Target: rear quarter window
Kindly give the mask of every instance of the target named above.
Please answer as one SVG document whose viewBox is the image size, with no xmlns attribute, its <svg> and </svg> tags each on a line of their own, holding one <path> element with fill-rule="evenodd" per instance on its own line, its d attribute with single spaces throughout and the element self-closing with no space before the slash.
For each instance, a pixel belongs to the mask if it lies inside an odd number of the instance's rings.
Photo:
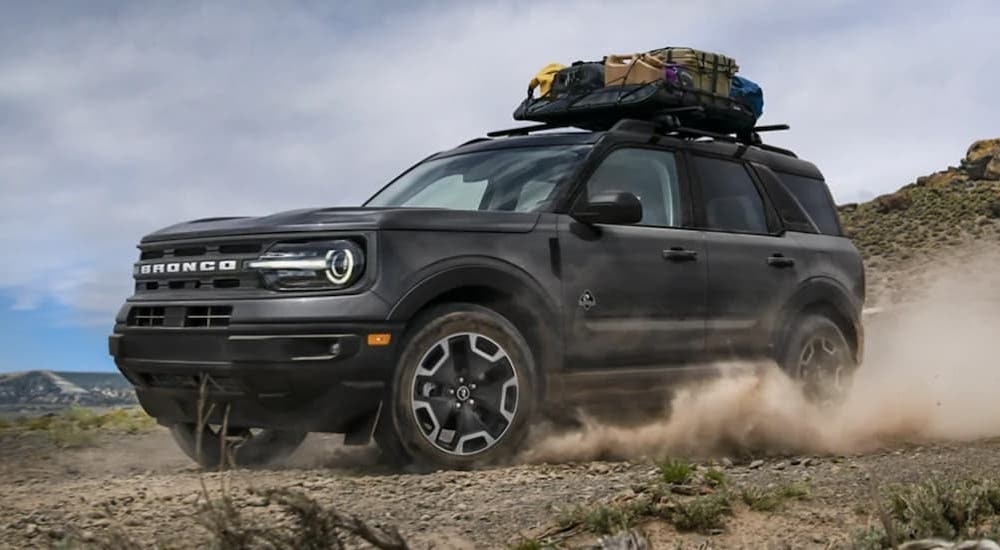
<svg viewBox="0 0 1000 550">
<path fill-rule="evenodd" d="M 796 198 L 812 219 L 821 233 L 827 235 L 842 236 L 842 229 L 835 205 L 825 182 L 819 179 L 785 173 L 775 172 L 780 179 Z"/>
</svg>

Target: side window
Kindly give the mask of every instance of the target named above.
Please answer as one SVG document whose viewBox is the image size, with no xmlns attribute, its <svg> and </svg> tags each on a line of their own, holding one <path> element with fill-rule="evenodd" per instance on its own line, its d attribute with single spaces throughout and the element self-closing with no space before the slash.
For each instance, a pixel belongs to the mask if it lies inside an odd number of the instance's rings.
<svg viewBox="0 0 1000 550">
<path fill-rule="evenodd" d="M 783 173 L 777 173 L 788 189 L 792 192 L 823 234 L 838 236 L 842 235 L 841 226 L 836 208 L 831 198 L 826 185 L 822 180 Z"/>
<path fill-rule="evenodd" d="M 672 152 L 650 149 L 632 148 L 614 150 L 600 164 L 587 183 L 586 191 L 588 199 L 603 192 L 616 191 L 631 192 L 639 198 L 643 209 L 643 216 L 638 225 L 669 227 L 678 227 L 682 225 L 682 208 L 680 194 L 680 184 L 675 156 Z"/>
<path fill-rule="evenodd" d="M 694 156 L 694 165 L 699 177 L 707 224 L 707 228 L 724 231 L 763 234 L 768 232 L 767 218 L 763 201 L 747 169 L 742 163 L 705 157 Z"/>
</svg>

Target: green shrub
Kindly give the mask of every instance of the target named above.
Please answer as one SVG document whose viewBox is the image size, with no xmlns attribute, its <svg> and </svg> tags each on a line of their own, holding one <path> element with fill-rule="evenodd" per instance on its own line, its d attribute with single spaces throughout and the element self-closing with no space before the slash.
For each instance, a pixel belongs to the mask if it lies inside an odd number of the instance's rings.
<svg viewBox="0 0 1000 550">
<path fill-rule="evenodd" d="M 902 542 L 918 539 L 939 538 L 950 540 L 961 538 L 971 539 L 1000 534 L 1000 484 L 993 480 L 943 481 L 934 480 L 926 483 L 893 487 L 884 492 L 879 525 L 856 535 L 854 544 L 860 548 L 879 548 L 890 547 Z"/>
<path fill-rule="evenodd" d="M 743 488 L 740 493 L 741 499 L 751 510 L 762 512 L 770 512 L 782 508 L 786 501 L 792 499 L 803 500 L 811 497 L 811 491 L 805 483 L 791 483 L 771 489 L 763 489 L 751 486 Z"/>
<path fill-rule="evenodd" d="M 728 484 L 728 481 L 724 472 L 718 469 L 712 468 L 707 471 L 705 475 L 706 479 L 714 485 L 719 486 L 724 486 Z"/>
<path fill-rule="evenodd" d="M 587 530 L 596 534 L 612 534 L 631 528 L 637 521 L 655 514 L 654 506 L 648 499 L 640 498 L 624 504 L 611 504 L 576 507 L 564 513 L 559 519 L 559 524 L 564 527 L 581 525 Z"/>
<path fill-rule="evenodd" d="M 731 498 L 728 492 L 722 491 L 709 495 L 696 498 L 677 504 L 670 515 L 669 520 L 679 531 L 695 531 L 703 533 L 707 533 L 715 529 L 721 529 L 725 527 L 725 516 L 732 514 Z"/>
<path fill-rule="evenodd" d="M 682 459 L 668 459 L 658 465 L 662 482 L 670 484 L 683 484 L 689 481 L 693 473 L 693 469 L 690 463 Z"/>
</svg>

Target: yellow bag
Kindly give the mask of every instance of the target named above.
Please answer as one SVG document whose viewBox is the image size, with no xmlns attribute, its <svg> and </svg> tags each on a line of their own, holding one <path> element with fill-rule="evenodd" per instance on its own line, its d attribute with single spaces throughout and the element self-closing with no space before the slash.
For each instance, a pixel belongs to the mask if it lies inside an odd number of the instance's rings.
<svg viewBox="0 0 1000 550">
<path fill-rule="evenodd" d="M 546 96 L 550 91 L 555 76 L 557 72 L 565 68 L 564 65 L 557 63 L 550 63 L 539 71 L 529 83 L 528 92 L 529 97 L 533 96 L 534 89 L 537 87 L 541 96 Z"/>
</svg>

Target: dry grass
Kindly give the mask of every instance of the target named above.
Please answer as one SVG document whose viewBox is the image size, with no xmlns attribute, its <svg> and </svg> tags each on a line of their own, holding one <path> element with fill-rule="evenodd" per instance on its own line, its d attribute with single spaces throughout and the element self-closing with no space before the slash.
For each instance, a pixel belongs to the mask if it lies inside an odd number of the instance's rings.
<svg viewBox="0 0 1000 550">
<path fill-rule="evenodd" d="M 304 493 L 285 488 L 251 489 L 250 493 L 263 498 L 265 505 L 275 504 L 281 511 L 261 521 L 261 517 L 248 515 L 232 496 L 230 472 L 223 471 L 235 466 L 232 456 L 222 437 L 222 450 L 227 459 L 220 467 L 218 489 L 210 489 L 205 476 L 200 477 L 202 494 L 194 517 L 205 530 L 208 540 L 201 546 L 218 550 L 267 549 L 340 550 L 347 547 L 348 541 L 355 547 L 359 540 L 379 550 L 408 550 L 410 546 L 394 526 L 374 526 L 357 517 L 322 504 Z M 57 545 L 62 548 L 94 548 L 99 550 L 152 548 L 159 549 L 190 548 L 193 544 L 189 539 L 177 542 L 159 540 L 153 543 L 136 541 L 121 525 L 113 525 L 110 529 L 85 543 L 79 530 L 71 529 L 69 535 Z M 116 426 L 127 429 L 137 420 L 136 416 L 114 412 L 96 418 L 88 413 L 74 411 L 67 415 L 77 425 L 85 427 L 102 426 Z M 203 381 L 198 407 L 199 434 L 214 410 L 207 397 L 206 386 Z M 222 430 L 228 429 L 228 408 L 224 411 Z M 51 424 L 37 424 L 34 429 L 49 429 Z M 106 515 L 111 518 L 115 517 L 109 509 Z M 200 436 L 196 446 L 201 450 Z"/>
<path fill-rule="evenodd" d="M 28 417 L 20 417 L 0 423 L 0 432 L 19 434 L 43 435 L 60 448 L 70 448 L 93 446 L 102 433 L 133 434 L 151 430 L 157 423 L 140 408 L 119 408 L 101 412 L 88 408 L 74 406 L 60 412 Z"/>
</svg>

